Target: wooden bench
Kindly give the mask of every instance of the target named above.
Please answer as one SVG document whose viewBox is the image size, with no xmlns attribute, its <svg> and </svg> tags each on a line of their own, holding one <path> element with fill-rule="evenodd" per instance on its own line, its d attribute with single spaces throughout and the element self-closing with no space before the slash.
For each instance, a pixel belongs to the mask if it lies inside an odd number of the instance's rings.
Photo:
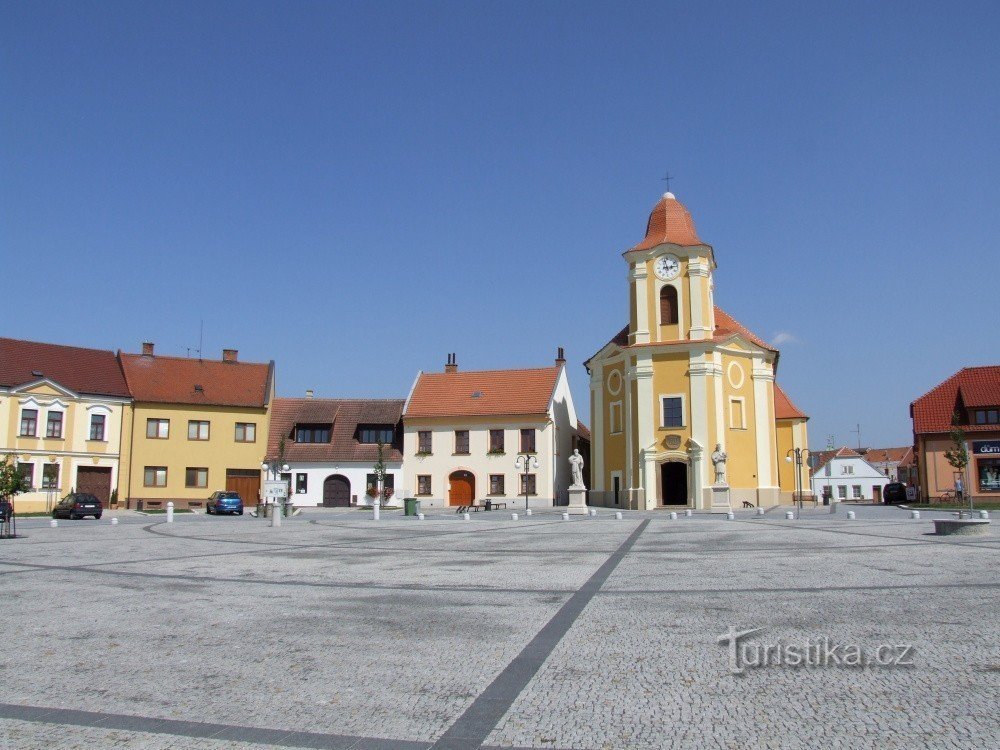
<svg viewBox="0 0 1000 750">
<path fill-rule="evenodd" d="M 489 500 L 486 508 L 487 510 L 500 509 L 500 508 L 507 509 L 507 502 L 500 502 Z"/>
<path fill-rule="evenodd" d="M 456 511 L 457 514 L 473 511 L 478 512 L 480 509 L 485 508 L 485 505 L 473 503 L 468 505 L 459 506 Z"/>
</svg>

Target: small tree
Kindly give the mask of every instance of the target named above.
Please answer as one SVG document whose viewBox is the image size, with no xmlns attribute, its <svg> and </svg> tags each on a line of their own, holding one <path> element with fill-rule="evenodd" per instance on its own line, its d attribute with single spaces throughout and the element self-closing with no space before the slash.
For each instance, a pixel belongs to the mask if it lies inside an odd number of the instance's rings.
<svg viewBox="0 0 1000 750">
<path fill-rule="evenodd" d="M 957 426 L 953 426 L 950 435 L 953 444 L 951 449 L 945 451 L 944 455 L 949 464 L 960 474 L 962 483 L 962 490 L 968 494 L 970 513 L 973 509 L 972 493 L 968 491 L 966 479 L 966 471 L 969 461 L 969 455 L 966 446 L 966 437 L 964 431 Z"/>
<path fill-rule="evenodd" d="M 13 513 L 13 507 L 12 498 L 24 491 L 24 482 L 16 462 L 15 456 L 11 454 L 5 454 L 0 462 L 0 520 L 4 521 L 8 520 L 9 515 Z"/>
<path fill-rule="evenodd" d="M 388 500 L 389 496 L 385 487 L 385 479 L 387 472 L 384 460 L 384 445 L 380 439 L 377 444 L 377 459 L 373 469 L 376 479 L 376 484 L 373 496 L 380 500 Z"/>
</svg>

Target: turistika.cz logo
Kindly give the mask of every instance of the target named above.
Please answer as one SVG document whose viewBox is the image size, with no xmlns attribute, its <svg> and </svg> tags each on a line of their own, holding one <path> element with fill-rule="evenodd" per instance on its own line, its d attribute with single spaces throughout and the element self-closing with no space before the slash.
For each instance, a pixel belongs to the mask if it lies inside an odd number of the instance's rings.
<svg viewBox="0 0 1000 750">
<path fill-rule="evenodd" d="M 837 643 L 826 637 L 808 639 L 801 643 L 760 643 L 749 639 L 762 632 L 765 628 L 757 628 L 741 631 L 730 625 L 728 632 L 718 637 L 719 645 L 728 645 L 729 669 L 733 675 L 742 675 L 749 669 L 772 667 L 812 668 L 817 667 L 885 668 L 914 666 L 915 648 L 910 644 L 880 644 L 872 649 L 853 643 Z"/>
</svg>

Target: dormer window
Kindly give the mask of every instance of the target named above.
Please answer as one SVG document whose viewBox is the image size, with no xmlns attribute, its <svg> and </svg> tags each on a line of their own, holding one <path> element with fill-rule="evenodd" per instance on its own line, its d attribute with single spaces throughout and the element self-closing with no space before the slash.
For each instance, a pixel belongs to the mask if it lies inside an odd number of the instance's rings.
<svg viewBox="0 0 1000 750">
<path fill-rule="evenodd" d="M 331 424 L 299 424 L 295 426 L 294 437 L 296 443 L 329 443 L 331 434 Z"/>
<path fill-rule="evenodd" d="M 359 425 L 357 438 L 359 443 L 366 444 L 374 444 L 381 443 L 385 445 L 389 445 L 393 443 L 394 437 L 394 430 L 391 426 L 383 425 Z"/>
<path fill-rule="evenodd" d="M 678 323 L 678 298 L 676 286 L 663 286 L 660 292 L 660 325 L 674 325 Z"/>
<path fill-rule="evenodd" d="M 996 424 L 1000 423 L 1000 409 L 979 409 L 974 412 L 973 417 L 973 421 L 975 425 Z"/>
</svg>

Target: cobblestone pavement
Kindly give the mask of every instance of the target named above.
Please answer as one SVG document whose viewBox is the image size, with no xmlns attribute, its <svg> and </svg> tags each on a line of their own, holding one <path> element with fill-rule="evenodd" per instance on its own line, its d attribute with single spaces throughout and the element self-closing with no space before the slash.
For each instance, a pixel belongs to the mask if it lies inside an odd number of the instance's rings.
<svg viewBox="0 0 1000 750">
<path fill-rule="evenodd" d="M 822 508 L 805 510 L 799 520 L 739 511 L 736 520 L 701 514 L 671 522 L 663 513 L 628 513 L 618 522 L 609 511 L 565 522 L 553 512 L 512 521 L 509 513 L 479 513 L 467 522 L 443 510 L 422 521 L 387 512 L 377 524 L 363 511 L 308 512 L 272 529 L 263 520 L 185 515 L 168 525 L 163 517 L 120 513 L 121 522 L 21 520 L 21 539 L 0 541 L 0 629 L 7 641 L 0 655 L 0 748 L 396 748 L 495 748 L 1000 747 L 1000 617 L 999 536 L 937 538 L 927 517 L 912 521 L 904 509 L 859 509 L 857 521 Z M 912 646 L 903 666 L 749 664 L 739 676 L 730 671 L 731 648 L 718 639 L 731 630 L 762 629 L 742 640 L 745 657 L 771 645 L 855 644 L 870 656 L 883 644 Z"/>
</svg>

